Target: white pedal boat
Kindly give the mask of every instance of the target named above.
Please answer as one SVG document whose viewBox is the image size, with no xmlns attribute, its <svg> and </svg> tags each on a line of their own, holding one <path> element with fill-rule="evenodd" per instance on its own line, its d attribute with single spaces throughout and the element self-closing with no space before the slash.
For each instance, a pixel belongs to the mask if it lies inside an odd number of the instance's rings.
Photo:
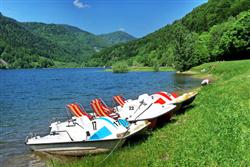
<svg viewBox="0 0 250 167">
<path fill-rule="evenodd" d="M 128 120 L 126 121 L 143 120 L 152 120 L 157 118 L 170 112 L 174 110 L 176 106 L 172 104 L 163 104 L 155 103 L 156 99 L 152 96 L 150 96 L 147 94 L 143 94 L 142 96 L 141 94 L 137 100 L 127 100 L 123 106 L 118 106 L 116 107 L 119 114 L 121 118 L 125 118 Z"/>
<path fill-rule="evenodd" d="M 175 95 L 177 94 L 165 92 L 163 91 L 161 91 L 156 93 L 152 95 L 150 96 L 152 96 L 157 99 L 158 99 L 158 102 L 162 104 L 172 104 L 176 105 L 178 109 L 179 109 L 186 106 L 190 104 L 194 101 L 195 98 L 198 93 L 194 91 L 192 92 L 185 93 L 179 96 Z"/>
<path fill-rule="evenodd" d="M 72 119 L 65 122 L 58 121 L 51 124 L 50 127 L 51 129 L 49 134 L 44 136 L 37 136 L 35 135 L 27 137 L 26 141 L 26 145 L 30 146 L 31 150 L 40 152 L 44 152 L 54 154 L 64 155 L 79 156 L 87 154 L 90 154 L 106 152 L 112 149 L 119 143 L 118 148 L 124 143 L 127 138 L 141 131 L 147 127 L 151 123 L 144 121 L 139 121 L 135 123 L 130 124 L 125 120 L 115 120 L 111 118 L 107 117 L 101 117 L 91 120 L 86 116 L 82 116 L 80 117 L 72 117 Z"/>
<path fill-rule="evenodd" d="M 150 127 L 153 128 L 155 127 L 157 118 L 163 115 L 168 114 L 172 115 L 172 111 L 174 110 L 176 106 L 172 104 L 159 104 L 154 102 L 156 101 L 153 96 L 149 96 L 148 94 L 143 94 L 136 100 L 128 100 L 122 105 L 117 106 L 113 108 L 108 107 L 101 99 L 96 99 L 92 100 L 91 105 L 95 114 L 98 116 L 106 116 L 111 117 L 115 119 L 120 118 L 125 119 L 130 122 L 132 122 L 146 120 L 150 121 L 151 123 Z"/>
<path fill-rule="evenodd" d="M 127 100 L 123 98 L 123 97 L 119 95 L 113 97 L 114 102 L 118 104 L 117 108 L 116 106 L 118 113 L 122 116 L 120 117 L 125 117 L 129 114 L 133 113 L 133 109 L 137 106 L 142 102 L 146 101 L 146 103 L 150 104 L 154 104 L 154 106 L 162 106 L 163 108 L 167 108 L 170 110 L 169 111 L 162 115 L 156 120 L 151 121 L 151 127 L 155 127 L 156 125 L 156 121 L 159 122 L 163 123 L 170 120 L 173 114 L 173 113 L 177 112 L 181 108 L 186 106 L 193 102 L 193 101 L 198 93 L 197 92 L 193 92 L 185 93 L 180 96 L 178 96 L 174 93 L 170 93 L 161 91 L 151 95 L 145 94 L 141 95 L 138 99 L 134 100 L 129 99 Z M 130 120 L 138 116 L 135 113 L 134 117 L 129 117 L 131 118 L 127 120 Z M 172 105 L 175 105 L 175 108 L 172 109 L 168 108 Z M 160 112 L 160 110 L 153 110 L 152 112 L 156 113 L 157 111 Z M 139 114 L 139 113 L 140 112 L 136 113 Z M 125 112 L 128 111 L 130 112 Z"/>
</svg>

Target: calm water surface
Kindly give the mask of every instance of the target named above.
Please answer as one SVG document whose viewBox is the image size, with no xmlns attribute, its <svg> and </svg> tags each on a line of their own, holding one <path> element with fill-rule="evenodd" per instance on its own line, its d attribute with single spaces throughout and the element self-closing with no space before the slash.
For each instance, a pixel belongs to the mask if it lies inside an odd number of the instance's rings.
<svg viewBox="0 0 250 167">
<path fill-rule="evenodd" d="M 112 105 L 112 95 L 122 94 L 127 98 L 137 98 L 139 94 L 148 93 L 153 93 L 160 90 L 164 90 L 173 91 L 189 89 L 196 87 L 200 84 L 200 80 L 175 74 L 175 72 L 131 72 L 124 74 L 115 74 L 108 72 L 103 72 L 103 69 L 93 68 L 88 69 L 42 69 L 20 70 L 0 70 L 0 166 L 23 166 L 32 165 L 41 166 L 40 160 L 24 145 L 24 141 L 27 135 L 31 132 L 40 132 L 44 133 L 48 132 L 48 128 L 50 121 L 53 117 L 66 117 L 65 105 L 72 102 L 79 102 L 85 106 L 86 110 L 91 112 L 89 104 L 91 100 L 97 97 L 101 97 L 106 103 Z"/>
</svg>

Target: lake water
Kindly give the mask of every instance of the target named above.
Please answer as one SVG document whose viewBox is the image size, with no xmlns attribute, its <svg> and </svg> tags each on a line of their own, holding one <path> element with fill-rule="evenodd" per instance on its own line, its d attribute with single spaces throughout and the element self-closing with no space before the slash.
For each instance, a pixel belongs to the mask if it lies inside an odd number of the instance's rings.
<svg viewBox="0 0 250 167">
<path fill-rule="evenodd" d="M 65 105 L 72 102 L 78 102 L 84 105 L 87 111 L 91 111 L 89 104 L 91 100 L 97 97 L 101 97 L 106 103 L 112 105 L 112 95 L 122 94 L 127 98 L 136 99 L 140 94 L 147 93 L 151 94 L 160 90 L 177 91 L 194 88 L 200 85 L 200 80 L 185 76 L 178 75 L 174 72 L 131 72 L 123 74 L 114 74 L 110 72 L 105 72 L 99 68 L 88 68 L 86 69 L 41 69 L 19 70 L 0 70 L 0 166 L 26 166 L 41 165 L 31 151 L 25 146 L 24 141 L 27 135 L 31 132 L 40 132 L 44 133 L 48 132 L 48 128 L 50 121 L 53 117 L 62 117 L 66 116 Z"/>
</svg>

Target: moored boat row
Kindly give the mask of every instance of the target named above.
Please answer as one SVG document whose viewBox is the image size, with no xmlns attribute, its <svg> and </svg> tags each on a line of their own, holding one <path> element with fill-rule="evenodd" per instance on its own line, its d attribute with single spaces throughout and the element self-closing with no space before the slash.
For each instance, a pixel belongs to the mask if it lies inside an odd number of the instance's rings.
<svg viewBox="0 0 250 167">
<path fill-rule="evenodd" d="M 135 100 L 125 98 L 119 95 L 112 98 L 117 105 L 114 107 L 107 106 L 103 100 L 98 98 L 91 101 L 91 106 L 93 110 L 93 113 L 87 113 L 81 105 L 77 103 L 73 103 L 66 106 L 68 110 L 72 115 L 72 117 L 65 121 L 56 121 L 52 123 L 51 122 L 49 134 L 44 136 L 32 135 L 27 137 L 25 143 L 34 151 L 50 153 L 54 154 L 78 156 L 86 154 L 99 153 L 108 151 L 116 147 L 122 146 L 122 145 L 128 138 L 141 132 L 147 128 L 154 128 L 157 124 L 158 118 L 166 118 L 161 120 L 166 121 L 170 119 L 174 112 L 178 111 L 181 108 L 189 104 L 193 101 L 197 94 L 196 92 L 191 92 L 178 96 L 173 93 L 169 93 L 161 91 L 151 95 L 145 94 L 141 95 Z"/>
</svg>

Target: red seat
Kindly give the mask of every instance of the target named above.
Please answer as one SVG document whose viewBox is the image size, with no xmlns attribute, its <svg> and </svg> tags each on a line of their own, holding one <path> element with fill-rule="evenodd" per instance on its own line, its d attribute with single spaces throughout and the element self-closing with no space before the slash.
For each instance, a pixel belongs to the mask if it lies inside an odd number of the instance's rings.
<svg viewBox="0 0 250 167">
<path fill-rule="evenodd" d="M 91 115 L 86 112 L 83 107 L 82 108 L 79 104 L 75 103 L 70 103 L 72 104 L 68 104 L 67 107 L 72 114 L 73 115 L 77 117 L 86 116 L 91 120 L 95 117 Z"/>
<path fill-rule="evenodd" d="M 179 97 L 178 96 L 178 94 L 174 92 L 172 92 L 171 95 L 175 98 Z"/>
<path fill-rule="evenodd" d="M 115 96 L 113 96 L 113 100 L 119 105 L 123 107 L 125 103 L 125 98 L 119 95 Z"/>
<path fill-rule="evenodd" d="M 115 113 L 113 109 L 109 107 L 100 99 L 95 99 L 93 100 L 92 100 L 90 104 L 93 110 L 96 115 L 102 117 L 102 116 L 106 117 L 110 117 L 114 119 L 118 119 L 119 115 L 116 113 Z"/>
<path fill-rule="evenodd" d="M 155 103 L 164 104 L 168 101 L 171 101 L 178 97 L 179 96 L 175 93 L 169 93 L 161 91 L 156 93 L 154 93 L 160 96 L 161 97 L 154 102 Z"/>
</svg>

